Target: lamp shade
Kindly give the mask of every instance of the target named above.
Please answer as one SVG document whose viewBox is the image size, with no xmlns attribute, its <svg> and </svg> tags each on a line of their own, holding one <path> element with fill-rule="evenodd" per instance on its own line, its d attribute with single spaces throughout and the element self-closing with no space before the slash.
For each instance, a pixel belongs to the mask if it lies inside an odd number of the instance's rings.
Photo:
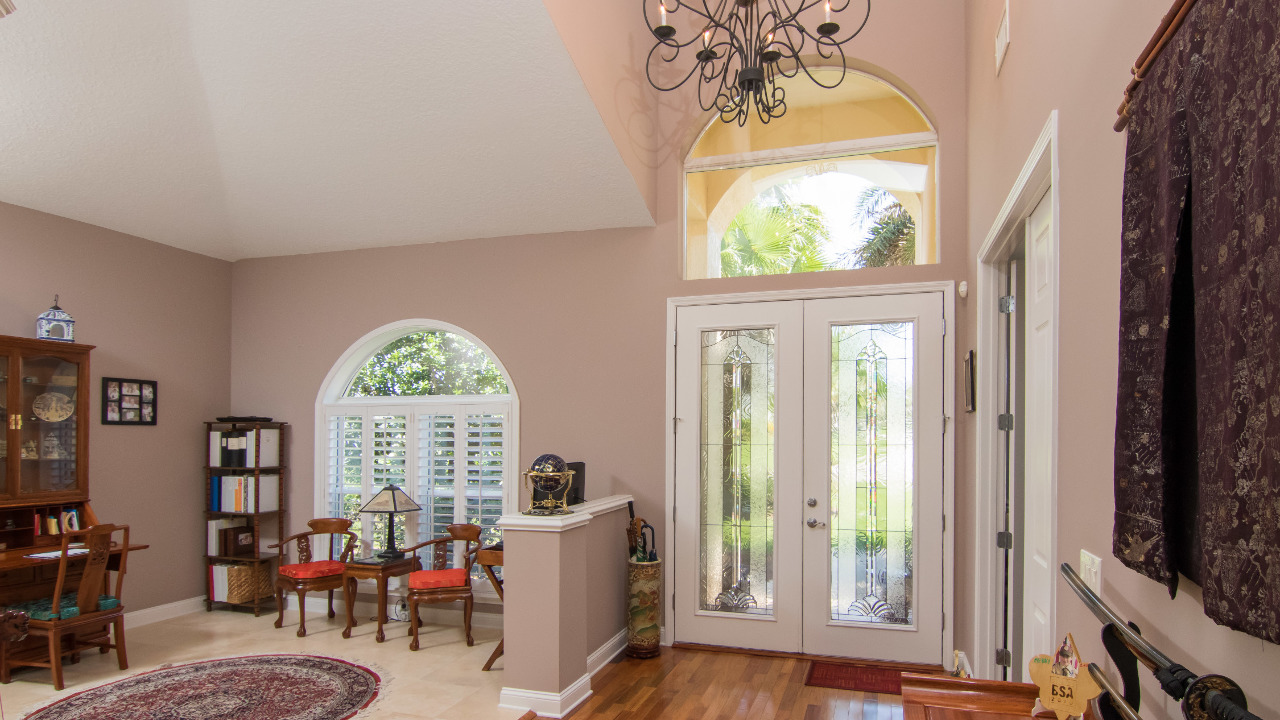
<svg viewBox="0 0 1280 720">
<path fill-rule="evenodd" d="M 365 504 L 358 512 L 365 513 L 398 513 L 420 511 L 421 507 L 396 485 L 387 485 Z"/>
</svg>

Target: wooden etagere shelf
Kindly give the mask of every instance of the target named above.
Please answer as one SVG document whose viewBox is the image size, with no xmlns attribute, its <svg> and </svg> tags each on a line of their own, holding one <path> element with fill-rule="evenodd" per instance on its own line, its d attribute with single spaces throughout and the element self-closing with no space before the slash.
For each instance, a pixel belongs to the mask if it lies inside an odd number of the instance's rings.
<svg viewBox="0 0 1280 720">
<path fill-rule="evenodd" d="M 208 446 L 205 470 L 205 490 L 206 546 L 205 563 L 207 588 L 206 609 L 210 612 L 216 607 L 253 609 L 255 616 L 260 615 L 263 607 L 274 607 L 273 582 L 281 555 L 263 549 L 284 537 L 287 477 L 288 422 L 232 422 L 214 421 L 205 423 Z"/>
</svg>

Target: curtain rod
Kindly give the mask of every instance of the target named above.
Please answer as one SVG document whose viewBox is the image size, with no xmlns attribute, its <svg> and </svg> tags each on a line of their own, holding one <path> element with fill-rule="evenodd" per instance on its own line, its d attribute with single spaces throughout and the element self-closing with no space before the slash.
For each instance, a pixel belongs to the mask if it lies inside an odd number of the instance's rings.
<svg viewBox="0 0 1280 720">
<path fill-rule="evenodd" d="M 1141 83 L 1150 67 L 1171 38 L 1176 34 L 1196 0 L 1175 0 L 1172 6 L 1163 18 L 1158 28 L 1141 53 L 1131 69 L 1132 79 L 1128 84 L 1124 92 L 1124 98 L 1117 112 L 1119 117 L 1113 127 L 1116 132 L 1123 132 L 1129 121 L 1129 103 L 1133 90 Z"/>
</svg>

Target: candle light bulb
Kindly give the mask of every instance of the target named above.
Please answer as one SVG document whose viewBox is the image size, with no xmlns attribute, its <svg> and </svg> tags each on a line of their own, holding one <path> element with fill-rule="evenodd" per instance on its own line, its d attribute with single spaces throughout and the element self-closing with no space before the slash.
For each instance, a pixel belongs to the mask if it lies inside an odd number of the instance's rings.
<svg viewBox="0 0 1280 720">
<path fill-rule="evenodd" d="M 664 2 L 660 2 L 660 25 L 667 25 L 667 9 Z M 830 3 L 828 1 L 828 19 L 829 17 L 830 7 Z"/>
<path fill-rule="evenodd" d="M 706 29 L 703 34 L 703 39 L 704 49 L 709 48 L 709 41 L 711 34 L 711 29 Z"/>
<path fill-rule="evenodd" d="M 827 0 L 825 4 L 825 21 L 829 23 L 831 20 L 832 11 L 831 6 L 831 1 Z"/>
</svg>

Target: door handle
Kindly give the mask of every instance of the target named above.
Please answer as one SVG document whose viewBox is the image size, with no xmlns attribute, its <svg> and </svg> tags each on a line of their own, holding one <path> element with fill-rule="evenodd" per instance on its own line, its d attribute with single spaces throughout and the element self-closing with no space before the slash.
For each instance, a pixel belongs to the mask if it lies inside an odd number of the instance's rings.
<svg viewBox="0 0 1280 720">
<path fill-rule="evenodd" d="M 806 525 L 810 528 L 824 527 L 825 528 L 827 524 L 816 519 L 811 517 L 807 520 Z"/>
</svg>

